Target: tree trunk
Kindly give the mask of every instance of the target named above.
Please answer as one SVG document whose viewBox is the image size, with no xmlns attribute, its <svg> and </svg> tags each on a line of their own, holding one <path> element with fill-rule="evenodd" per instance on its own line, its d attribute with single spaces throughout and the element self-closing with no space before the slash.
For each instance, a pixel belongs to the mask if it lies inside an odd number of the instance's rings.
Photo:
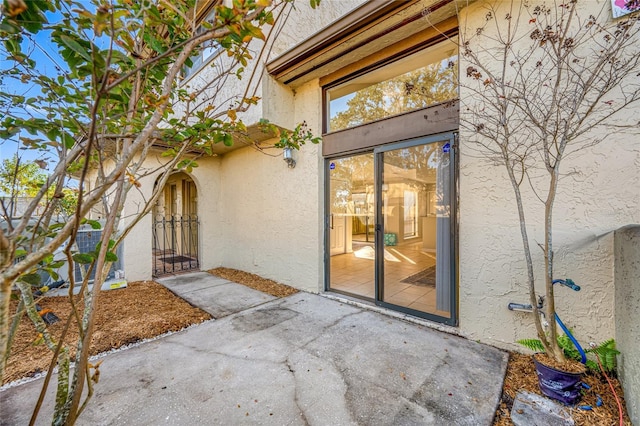
<svg viewBox="0 0 640 426">
<path fill-rule="evenodd" d="M 563 362 L 566 360 L 564 354 L 557 341 L 557 326 L 555 316 L 555 304 L 553 282 L 553 218 L 553 206 L 557 192 L 559 163 L 559 157 L 554 167 L 549 171 L 551 176 L 547 198 L 545 202 L 545 224 L 544 228 L 545 238 L 544 250 L 545 270 L 546 306 L 546 315 L 549 326 L 549 346 L 548 351 L 549 355 L 559 362 Z"/>
<path fill-rule="evenodd" d="M 9 320 L 10 316 L 9 313 L 11 294 L 12 281 L 5 278 L 0 284 L 0 342 L 3 342 L 0 346 L 0 379 L 4 379 L 4 371 L 9 354 L 10 347 L 9 346 Z"/>
<path fill-rule="evenodd" d="M 512 186 L 514 190 L 518 212 L 522 242 L 527 270 L 527 278 L 530 302 L 532 309 L 535 324 L 538 337 L 547 351 L 550 351 L 551 349 L 542 325 L 541 316 L 538 307 L 538 303 L 535 288 L 535 279 L 531 249 L 528 240 L 528 234 L 526 226 L 526 217 L 523 204 L 521 191 L 513 169 L 507 165 L 507 169 Z"/>
</svg>

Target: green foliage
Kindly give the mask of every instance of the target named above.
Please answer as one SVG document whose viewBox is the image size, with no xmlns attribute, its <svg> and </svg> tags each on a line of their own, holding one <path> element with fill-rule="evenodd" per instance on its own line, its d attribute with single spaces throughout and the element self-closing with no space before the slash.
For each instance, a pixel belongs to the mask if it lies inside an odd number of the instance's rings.
<svg viewBox="0 0 640 426">
<path fill-rule="evenodd" d="M 616 356 L 621 353 L 616 349 L 615 339 L 610 339 L 598 345 L 585 351 L 585 353 L 593 353 L 599 356 L 603 367 L 606 372 L 611 372 L 616 370 Z M 571 340 L 568 335 L 564 334 L 557 337 L 558 344 L 567 358 L 577 361 L 581 361 L 581 355 Z M 545 348 L 539 339 L 520 339 L 517 343 L 535 352 L 544 352 Z M 595 372 L 600 371 L 598 363 L 592 359 L 587 359 L 586 365 L 588 369 Z"/>
<path fill-rule="evenodd" d="M 292 132 L 277 126 L 265 119 L 261 119 L 259 123 L 260 127 L 263 132 L 271 134 L 279 140 L 273 145 L 278 148 L 290 148 L 298 150 L 307 143 L 317 144 L 321 142 L 321 137 L 314 137 L 313 134 L 304 121 L 296 126 Z"/>
<path fill-rule="evenodd" d="M 268 0 L 238 0 L 211 3 L 215 18 L 201 27 L 193 19 L 196 0 L 151 1 L 147 0 L 54 0 L 3 0 L 0 11 L 0 137 L 29 152 L 49 155 L 51 168 L 45 176 L 31 174 L 24 185 L 51 185 L 40 192 L 46 207 L 45 213 L 21 218 L 18 225 L 0 233 L 6 250 L 0 251 L 3 302 L 16 283 L 24 299 L 29 299 L 42 276 L 58 277 L 55 270 L 67 262 L 56 261 L 50 252 L 59 253 L 63 247 L 76 263 L 84 266 L 117 261 L 116 245 L 145 213 L 122 225 L 122 212 L 128 191 L 141 186 L 141 177 L 149 174 L 144 158 L 163 148 L 164 176 L 176 168 L 190 171 L 197 165 L 193 159 L 185 160 L 185 153 L 211 155 L 215 144 L 232 145 L 235 134 L 246 134 L 246 127 L 237 116 L 259 100 L 254 96 L 218 97 L 219 91 L 233 76 L 241 77 L 252 56 L 248 45 L 253 39 L 265 39 L 263 27 L 274 22 L 273 9 L 282 3 Z M 53 424 L 73 424 L 82 409 L 80 403 L 84 386 L 91 387 L 93 382 L 82 378 L 90 369 L 87 362 L 94 298 L 84 297 L 84 318 L 79 327 L 78 355 L 74 360 L 75 374 L 70 377 L 69 352 L 67 347 L 58 348 L 37 314 L 29 315 L 50 351 L 59 351 L 57 396 Z M 193 54 L 213 44 L 223 49 L 222 62 L 205 88 L 180 84 L 179 71 Z M 100 243 L 88 253 L 73 252 L 72 236 L 79 225 L 85 224 L 111 238 L 104 259 L 100 259 Z M 4 339 L 9 321 L 7 308 L 0 319 L 0 377 L 4 371 L 11 340 Z M 319 142 L 302 126 L 298 126 L 287 139 L 298 148 L 306 142 Z M 58 223 L 50 210 L 56 206 L 71 217 Z M 99 209 L 106 225 L 82 218 Z M 151 201 L 142 207 L 148 212 L 154 207 Z M 77 180 L 70 186 L 69 173 Z M 309 0 L 313 8 L 320 0 Z M 17 188 L 13 178 L 10 189 Z"/>
<path fill-rule="evenodd" d="M 616 358 L 620 353 L 616 348 L 616 344 L 614 339 L 612 338 L 590 349 L 586 350 L 587 353 L 597 354 L 600 360 L 605 371 L 610 372 L 615 370 L 617 364 L 616 362 Z M 597 368 L 597 363 L 595 368 L 589 367 L 593 369 Z"/>
<path fill-rule="evenodd" d="M 545 349 L 541 341 L 537 339 L 522 339 L 517 341 L 517 343 L 533 351 L 538 352 L 543 352 L 546 350 Z"/>
<path fill-rule="evenodd" d="M 47 180 L 47 174 L 36 162 L 30 161 L 22 161 L 16 154 L 12 157 L 3 159 L 0 168 L 0 191 L 7 195 L 14 197 L 34 197 Z"/>
<path fill-rule="evenodd" d="M 36 273 L 30 273 L 26 274 L 22 274 L 19 279 L 19 280 L 34 286 L 36 286 L 40 285 L 41 279 L 41 277 Z"/>
</svg>

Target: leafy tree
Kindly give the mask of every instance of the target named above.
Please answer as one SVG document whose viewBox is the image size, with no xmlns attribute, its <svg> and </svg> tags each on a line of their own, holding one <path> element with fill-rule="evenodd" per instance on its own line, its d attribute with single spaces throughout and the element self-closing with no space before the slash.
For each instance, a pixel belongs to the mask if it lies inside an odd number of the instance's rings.
<svg viewBox="0 0 640 426">
<path fill-rule="evenodd" d="M 91 398 L 99 370 L 87 362 L 96 308 L 102 283 L 116 257 L 115 250 L 128 233 L 153 206 L 170 174 L 177 169 L 190 170 L 199 156 L 208 155 L 215 143 L 232 144 L 235 136 L 246 132 L 239 115 L 258 101 L 245 84 L 244 94 L 228 97 L 222 88 L 252 66 L 252 55 L 270 43 L 272 25 L 293 0 L 255 0 L 211 1 L 215 18 L 202 23 L 197 20 L 197 0 L 93 0 L 89 2 L 70 0 L 7 0 L 2 3 L 0 26 L 2 66 L 0 70 L 0 137 L 35 152 L 48 152 L 55 165 L 34 196 L 22 218 L 0 227 L 0 378 L 3 374 L 17 320 L 24 311 L 53 353 L 51 365 L 59 368 L 54 424 L 73 424 Z M 55 261 L 52 253 L 63 250 L 72 291 L 79 287 L 82 299 L 69 298 L 73 313 L 65 320 L 67 329 L 77 323 L 81 336 L 74 351 L 64 343 L 64 336 L 54 340 L 36 311 L 32 287 L 39 287 L 40 271 L 52 274 L 65 262 Z M 180 71 L 203 46 L 219 45 L 208 79 L 201 84 L 180 84 Z M 128 194 L 141 186 L 140 179 L 150 173 L 159 174 L 157 188 L 133 217 L 123 220 L 121 213 Z M 52 192 L 56 200 L 66 200 L 65 191 L 78 194 L 65 208 L 73 209 L 70 221 L 56 222 L 54 203 L 47 203 L 43 214 L 35 215 L 37 206 Z M 78 253 L 73 242 L 81 225 L 101 229 L 101 242 L 89 253 Z M 156 170 L 147 170 L 144 159 L 161 149 L 164 164 Z M 9 314 L 9 302 L 14 285 L 19 289 L 19 313 L 12 320 Z M 40 51 L 56 65 L 47 74 L 31 53 Z M 74 262 L 88 267 L 82 281 L 77 283 L 71 270 Z M 32 417 L 36 418 L 51 375 L 50 369 Z M 102 222 L 86 219 L 92 209 L 98 208 L 104 213 Z M 78 178 L 78 189 L 68 189 L 68 175 Z M 96 271 L 93 289 L 88 286 L 91 271 Z M 320 1 L 309 0 L 314 8 Z"/>
<path fill-rule="evenodd" d="M 481 26 L 467 29 L 461 36 L 461 52 L 468 64 L 461 85 L 470 93 L 463 101 L 462 123 L 471 131 L 473 145 L 480 155 L 504 166 L 515 196 L 526 265 L 529 295 L 538 336 L 548 354 L 560 362 L 564 360 L 563 351 L 558 347 L 553 282 L 554 277 L 553 216 L 562 166 L 568 157 L 603 141 L 613 127 L 619 132 L 639 132 L 637 117 L 627 113 L 640 102 L 640 16 L 636 14 L 613 22 L 608 20 L 608 3 L 596 14 L 585 13 L 584 3 L 573 0 L 562 4 L 539 2 L 497 2 L 486 6 L 485 19 Z M 535 285 L 538 280 L 535 275 L 528 223 L 532 216 L 544 217 L 544 239 L 540 244 L 544 257 L 544 314 L 549 325 L 547 334 L 542 324 Z M 540 200 L 538 204 L 526 202 L 529 198 Z M 528 188 L 534 192 L 527 196 Z"/>
<path fill-rule="evenodd" d="M 331 120 L 331 130 L 339 130 L 380 119 L 404 112 L 425 107 L 440 102 L 457 98 L 456 62 L 451 58 L 445 62 L 431 64 L 400 76 L 371 85 L 356 92 L 354 96 L 347 101 L 347 109 L 335 115 Z"/>
<path fill-rule="evenodd" d="M 10 158 L 3 159 L 0 168 L 0 191 L 10 196 L 21 197 L 32 197 L 36 195 L 39 189 L 46 181 L 47 175 L 37 163 L 28 161 L 24 162 L 16 155 Z"/>
</svg>

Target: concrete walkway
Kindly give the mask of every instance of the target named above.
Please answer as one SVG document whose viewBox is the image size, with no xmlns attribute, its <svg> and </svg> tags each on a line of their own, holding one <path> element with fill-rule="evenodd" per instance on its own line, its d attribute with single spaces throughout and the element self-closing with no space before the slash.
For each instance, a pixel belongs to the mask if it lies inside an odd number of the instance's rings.
<svg viewBox="0 0 640 426">
<path fill-rule="evenodd" d="M 301 293 L 282 299 L 274 299 L 254 290 L 202 273 L 173 277 L 163 283 L 195 304 L 202 305 L 218 319 L 136 347 L 107 355 L 101 367 L 101 378 L 92 401 L 78 424 L 95 425 L 239 425 L 243 424 L 284 425 L 490 425 L 499 399 L 508 355 L 497 349 L 313 294 Z M 26 425 L 42 380 L 0 391 L 0 425 Z M 49 424 L 53 397 L 49 396 L 38 424 Z"/>
</svg>

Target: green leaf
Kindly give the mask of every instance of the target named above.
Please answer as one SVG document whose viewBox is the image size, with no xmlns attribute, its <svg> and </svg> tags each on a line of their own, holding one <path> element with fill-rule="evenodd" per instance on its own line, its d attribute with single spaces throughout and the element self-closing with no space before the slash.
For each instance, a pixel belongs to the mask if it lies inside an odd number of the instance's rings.
<svg viewBox="0 0 640 426">
<path fill-rule="evenodd" d="M 109 262 L 117 262 L 118 260 L 118 258 L 116 254 L 112 252 L 107 252 L 105 258 L 106 261 Z"/>
<path fill-rule="evenodd" d="M 49 230 L 51 231 L 55 231 L 62 228 L 67 224 L 65 223 L 57 223 L 50 225 Z"/>
<path fill-rule="evenodd" d="M 94 257 L 92 254 L 88 253 L 75 253 L 72 257 L 75 262 L 81 264 L 89 264 L 93 262 L 94 261 Z"/>
<path fill-rule="evenodd" d="M 616 348 L 616 344 L 614 339 L 609 339 L 596 347 L 587 350 L 586 353 L 594 353 L 598 355 L 605 371 L 614 371 L 616 367 L 616 358 L 620 353 Z M 596 368 L 597 371 L 600 368 Z"/>
<path fill-rule="evenodd" d="M 15 34 L 19 33 L 20 29 L 19 27 L 10 23 L 6 21 L 1 23 L 0 24 L 0 31 L 6 32 L 10 34 Z"/>
<path fill-rule="evenodd" d="M 81 222 L 81 224 L 89 224 L 93 230 L 100 230 L 102 227 L 99 221 L 88 219 L 83 219 Z"/>
<path fill-rule="evenodd" d="M 59 39 L 69 48 L 77 53 L 83 58 L 89 62 L 91 62 L 91 56 L 77 41 L 66 35 L 62 34 Z"/>
<path fill-rule="evenodd" d="M 225 133 L 223 137 L 223 143 L 225 146 L 229 146 L 229 147 L 233 145 L 233 138 L 231 134 L 227 133 Z"/>
<path fill-rule="evenodd" d="M 19 276 L 18 280 L 35 286 L 40 285 L 41 279 L 40 275 L 36 273 L 28 273 L 30 274 L 26 274 Z"/>
<path fill-rule="evenodd" d="M 64 145 L 67 149 L 71 149 L 74 145 L 75 143 L 75 139 L 69 134 L 65 132 L 61 134 L 63 146 Z"/>
<path fill-rule="evenodd" d="M 517 343 L 526 347 L 536 352 L 542 352 L 546 351 L 541 341 L 537 339 L 524 339 L 516 341 Z"/>
</svg>

